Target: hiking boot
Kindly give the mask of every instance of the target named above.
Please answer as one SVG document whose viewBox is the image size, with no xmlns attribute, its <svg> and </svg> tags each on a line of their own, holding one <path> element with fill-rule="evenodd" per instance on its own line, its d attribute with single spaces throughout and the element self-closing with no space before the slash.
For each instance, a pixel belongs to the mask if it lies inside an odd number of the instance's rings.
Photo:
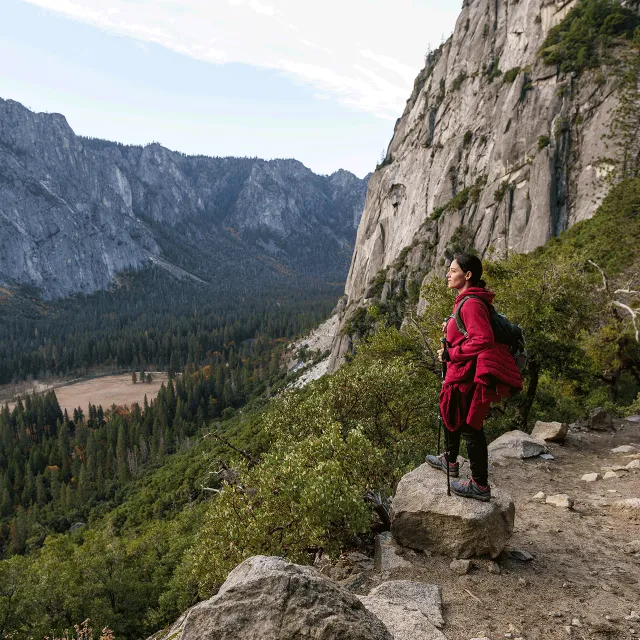
<svg viewBox="0 0 640 640">
<path fill-rule="evenodd" d="M 462 497 L 476 499 L 482 501 L 490 501 L 491 497 L 491 491 L 489 486 L 482 486 L 478 484 L 471 478 L 467 480 L 459 482 L 452 482 L 450 485 L 451 492 Z"/>
<path fill-rule="evenodd" d="M 445 454 L 441 454 L 440 456 L 427 455 L 425 461 L 428 464 L 433 468 L 440 470 L 446 473 L 447 467 L 446 468 L 447 462 L 445 458 Z M 449 467 L 449 473 L 450 477 L 458 478 L 459 474 L 459 465 L 456 461 L 455 463 L 448 463 Z"/>
</svg>

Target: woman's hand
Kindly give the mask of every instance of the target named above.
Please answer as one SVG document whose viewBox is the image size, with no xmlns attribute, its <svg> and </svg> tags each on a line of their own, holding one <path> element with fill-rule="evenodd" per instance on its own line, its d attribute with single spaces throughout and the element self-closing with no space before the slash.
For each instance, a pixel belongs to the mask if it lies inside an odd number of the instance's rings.
<svg viewBox="0 0 640 640">
<path fill-rule="evenodd" d="M 445 319 L 442 324 L 442 332 L 445 333 L 446 333 L 446 330 L 447 322 Z"/>
<path fill-rule="evenodd" d="M 444 348 L 437 350 L 438 361 L 439 360 L 440 362 L 444 362 L 443 359 Z"/>
</svg>

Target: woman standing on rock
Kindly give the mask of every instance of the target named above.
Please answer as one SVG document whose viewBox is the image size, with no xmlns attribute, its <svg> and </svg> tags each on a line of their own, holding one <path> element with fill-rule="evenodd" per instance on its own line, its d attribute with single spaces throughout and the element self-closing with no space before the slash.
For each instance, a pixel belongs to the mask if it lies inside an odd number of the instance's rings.
<svg viewBox="0 0 640 640">
<path fill-rule="evenodd" d="M 459 474 L 458 456 L 461 436 L 465 438 L 472 476 L 468 481 L 451 482 L 451 491 L 459 496 L 489 501 L 492 494 L 488 482 L 488 453 L 483 424 L 492 403 L 513 395 L 522 389 L 521 376 L 507 345 L 496 343 L 490 321 L 489 308 L 495 298 L 494 293 L 486 289 L 486 283 L 481 279 L 483 268 L 479 257 L 467 254 L 458 254 L 454 259 L 447 274 L 448 287 L 458 292 L 454 305 L 454 313 L 443 325 L 447 346 L 438 351 L 439 361 L 448 363 L 440 398 L 440 409 L 445 428 L 445 453 L 439 456 L 427 455 L 426 462 L 433 467 L 446 472 L 448 463 L 450 475 L 457 478 Z M 466 335 L 460 331 L 454 318 L 458 309 Z"/>
</svg>

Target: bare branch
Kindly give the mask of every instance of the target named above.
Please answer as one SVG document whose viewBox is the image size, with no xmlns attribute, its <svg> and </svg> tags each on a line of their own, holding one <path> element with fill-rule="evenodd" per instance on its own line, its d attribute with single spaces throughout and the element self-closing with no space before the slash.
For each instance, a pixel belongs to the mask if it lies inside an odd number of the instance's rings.
<svg viewBox="0 0 640 640">
<path fill-rule="evenodd" d="M 635 310 L 628 306 L 618 301 L 613 301 L 613 304 L 618 307 L 627 311 L 631 316 L 631 317 L 635 332 L 635 336 L 636 342 L 640 342 L 640 331 L 637 322 L 638 313 L 640 310 Z"/>
<path fill-rule="evenodd" d="M 251 455 L 247 450 L 243 450 L 238 448 L 229 442 L 229 440 L 220 435 L 213 431 L 209 432 L 204 437 L 212 436 L 213 437 L 234 451 L 242 456 L 250 462 L 252 463 L 255 461 Z"/>
<path fill-rule="evenodd" d="M 600 273 L 602 277 L 603 281 L 604 290 L 608 293 L 608 282 L 605 274 L 602 268 L 593 261 L 588 259 L 588 263 L 595 267 Z"/>
<path fill-rule="evenodd" d="M 617 294 L 638 295 L 640 295 L 640 291 L 636 291 L 632 290 L 628 287 L 627 289 L 618 289 L 613 293 Z"/>
</svg>

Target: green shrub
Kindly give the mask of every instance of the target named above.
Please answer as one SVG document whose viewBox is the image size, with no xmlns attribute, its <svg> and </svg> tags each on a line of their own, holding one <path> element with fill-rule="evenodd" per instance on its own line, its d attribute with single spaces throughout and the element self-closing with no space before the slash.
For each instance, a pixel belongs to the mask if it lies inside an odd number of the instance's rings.
<svg viewBox="0 0 640 640">
<path fill-rule="evenodd" d="M 456 91 L 459 90 L 467 76 L 467 74 L 465 70 L 461 70 L 454 80 L 451 87 L 452 91 Z"/>
<path fill-rule="evenodd" d="M 486 176 L 481 176 L 474 184 L 463 189 L 444 205 L 438 207 L 434 209 L 430 216 L 431 219 L 436 220 L 440 218 L 445 212 L 459 210 L 463 209 L 469 201 L 476 203 L 478 202 L 482 189 L 486 183 Z"/>
<path fill-rule="evenodd" d="M 538 137 L 538 149 L 539 151 L 549 146 L 551 141 L 550 137 L 545 135 L 543 135 Z"/>
<path fill-rule="evenodd" d="M 620 2 L 613 0 L 580 0 L 561 22 L 550 30 L 538 53 L 545 63 L 551 65 L 558 65 L 562 72 L 581 72 L 587 69 L 596 67 L 602 62 L 600 51 L 606 50 L 614 38 L 631 41 L 634 37 L 634 31 L 640 24 L 640 16 L 630 9 L 621 6 Z"/>
<path fill-rule="evenodd" d="M 520 72 L 521 68 L 519 66 L 512 68 L 505 72 L 503 76 L 503 83 L 513 83 L 516 79 Z"/>
</svg>

